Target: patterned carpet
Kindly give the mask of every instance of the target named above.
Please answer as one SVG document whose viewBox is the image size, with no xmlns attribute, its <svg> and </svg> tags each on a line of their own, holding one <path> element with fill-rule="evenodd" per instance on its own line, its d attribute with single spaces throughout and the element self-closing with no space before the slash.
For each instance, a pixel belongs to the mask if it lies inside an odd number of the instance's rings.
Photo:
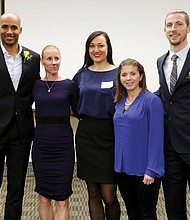
<svg viewBox="0 0 190 220">
<path fill-rule="evenodd" d="M 70 219 L 73 220 L 89 220 L 88 205 L 88 201 L 86 187 L 83 181 L 77 178 L 76 175 L 76 171 L 75 171 L 73 179 L 73 189 L 74 193 L 73 194 L 70 198 Z M 38 220 L 38 211 L 37 213 L 38 201 L 37 195 L 34 191 L 34 185 L 35 185 L 33 172 L 32 168 L 28 168 L 28 169 L 25 188 L 25 193 L 23 205 L 23 215 L 22 220 Z M 163 193 L 162 188 L 160 191 L 158 204 L 157 208 L 158 214 L 158 220 L 167 220 L 167 218 L 165 212 Z M 1 187 L 0 194 L 0 220 L 3 220 L 3 210 L 5 197 L 6 187 L 6 171 L 5 171 L 2 188 Z M 125 207 L 120 195 L 118 191 L 118 196 L 121 207 L 121 220 L 127 220 Z M 188 206 L 190 210 L 190 195 L 188 195 Z M 189 218 L 187 219 L 190 219 L 190 214 L 189 212 Z"/>
</svg>

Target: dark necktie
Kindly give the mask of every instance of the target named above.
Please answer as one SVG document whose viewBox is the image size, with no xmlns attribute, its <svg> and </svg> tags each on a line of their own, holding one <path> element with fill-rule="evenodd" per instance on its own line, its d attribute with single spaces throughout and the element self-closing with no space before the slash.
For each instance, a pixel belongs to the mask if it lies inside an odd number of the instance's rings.
<svg viewBox="0 0 190 220">
<path fill-rule="evenodd" d="M 174 54 L 171 59 L 173 60 L 173 67 L 171 72 L 170 81 L 170 92 L 172 95 L 177 79 L 177 61 L 176 63 L 178 56 L 175 54 Z"/>
</svg>

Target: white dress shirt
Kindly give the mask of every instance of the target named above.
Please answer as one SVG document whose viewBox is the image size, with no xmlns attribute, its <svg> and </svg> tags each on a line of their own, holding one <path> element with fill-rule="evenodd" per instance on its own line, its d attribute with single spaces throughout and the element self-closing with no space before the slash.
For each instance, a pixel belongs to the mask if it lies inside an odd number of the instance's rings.
<svg viewBox="0 0 190 220">
<path fill-rule="evenodd" d="M 22 57 L 21 53 L 22 51 L 22 47 L 20 46 L 19 52 L 16 57 L 15 59 L 11 56 L 1 43 L 1 47 L 4 55 L 5 60 L 8 70 L 11 79 L 14 87 L 16 92 L 17 90 L 20 79 L 22 71 Z"/>
<path fill-rule="evenodd" d="M 169 54 L 170 55 L 168 55 L 163 66 L 165 76 L 169 91 L 170 91 L 170 77 L 173 65 L 173 63 L 172 59 L 171 59 L 174 54 L 170 49 Z M 189 50 L 189 45 L 188 45 L 180 51 L 176 53 L 174 53 L 178 56 L 177 61 L 177 79 L 178 79 L 182 69 Z"/>
</svg>

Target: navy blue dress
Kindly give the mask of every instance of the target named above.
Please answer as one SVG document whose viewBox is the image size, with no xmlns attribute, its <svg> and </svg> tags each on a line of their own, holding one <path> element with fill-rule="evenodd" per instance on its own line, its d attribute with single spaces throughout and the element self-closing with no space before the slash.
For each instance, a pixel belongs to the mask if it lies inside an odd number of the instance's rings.
<svg viewBox="0 0 190 220">
<path fill-rule="evenodd" d="M 41 195 L 45 196 L 45 197 L 60 201 L 67 199 L 72 193 L 72 181 L 74 162 L 74 155 L 73 132 L 70 123 L 70 108 L 72 108 L 73 112 L 76 112 L 77 103 L 78 97 L 76 84 L 72 81 L 67 79 L 65 80 L 57 81 L 52 87 L 49 93 L 45 81 L 37 80 L 34 86 L 33 92 L 36 108 L 36 126 L 32 152 L 32 160 L 36 183 L 35 191 Z M 48 81 L 49 88 L 54 83 Z"/>
</svg>

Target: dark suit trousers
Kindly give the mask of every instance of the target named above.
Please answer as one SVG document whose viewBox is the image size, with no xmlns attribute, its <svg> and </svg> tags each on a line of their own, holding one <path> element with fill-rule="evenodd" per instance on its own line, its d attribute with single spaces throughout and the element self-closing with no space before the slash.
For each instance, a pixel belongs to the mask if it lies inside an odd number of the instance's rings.
<svg viewBox="0 0 190 220">
<path fill-rule="evenodd" d="M 169 220 L 187 220 L 186 209 L 186 198 L 187 180 L 190 181 L 190 153 L 177 153 L 173 148 L 171 144 L 171 142 L 169 142 L 167 146 L 165 148 L 165 178 L 163 178 L 163 184 L 165 199 L 167 215 Z"/>
<path fill-rule="evenodd" d="M 17 128 L 15 123 L 14 123 L 9 131 L 9 135 L 8 138 L 5 143 L 1 144 L 0 145 L 0 183 L 2 183 L 2 178 L 4 167 L 4 160 L 6 155 L 7 175 L 7 183 L 8 181 L 7 190 L 7 194 L 5 208 L 4 217 L 5 215 L 4 220 L 19 220 L 21 219 L 22 209 L 22 204 L 24 192 L 24 187 L 27 168 L 29 156 L 30 151 L 31 143 L 22 143 L 19 138 Z"/>
</svg>

